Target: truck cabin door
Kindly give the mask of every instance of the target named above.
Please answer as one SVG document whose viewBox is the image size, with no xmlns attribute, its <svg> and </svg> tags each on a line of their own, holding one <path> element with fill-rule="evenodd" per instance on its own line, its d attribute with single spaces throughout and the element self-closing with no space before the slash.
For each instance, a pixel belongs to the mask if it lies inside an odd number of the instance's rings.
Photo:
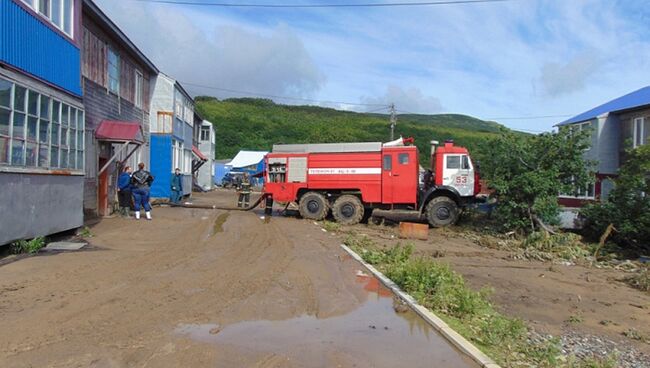
<svg viewBox="0 0 650 368">
<path fill-rule="evenodd" d="M 474 186 L 474 171 L 473 166 L 469 157 L 467 154 L 446 154 L 444 162 L 443 177 L 442 184 L 456 189 L 462 197 L 473 196 Z"/>
<path fill-rule="evenodd" d="M 383 157 L 382 184 L 382 202 L 390 204 L 417 204 L 418 172 L 418 167 L 415 150 L 384 150 Z"/>
</svg>

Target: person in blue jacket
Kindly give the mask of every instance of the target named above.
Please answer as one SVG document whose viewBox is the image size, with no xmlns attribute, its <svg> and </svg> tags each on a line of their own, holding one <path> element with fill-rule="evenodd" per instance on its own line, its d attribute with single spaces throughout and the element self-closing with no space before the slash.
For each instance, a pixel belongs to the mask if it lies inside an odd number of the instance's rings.
<svg viewBox="0 0 650 368">
<path fill-rule="evenodd" d="M 127 218 L 130 217 L 130 209 L 132 202 L 131 180 L 131 176 L 132 170 L 130 166 L 125 166 L 122 172 L 118 178 L 117 188 L 118 194 L 119 212 L 122 216 Z"/>
<path fill-rule="evenodd" d="M 179 203 L 182 196 L 183 191 L 182 184 L 182 176 L 180 173 L 180 169 L 176 168 L 174 173 L 171 178 L 171 194 L 170 201 L 175 204 Z"/>
</svg>

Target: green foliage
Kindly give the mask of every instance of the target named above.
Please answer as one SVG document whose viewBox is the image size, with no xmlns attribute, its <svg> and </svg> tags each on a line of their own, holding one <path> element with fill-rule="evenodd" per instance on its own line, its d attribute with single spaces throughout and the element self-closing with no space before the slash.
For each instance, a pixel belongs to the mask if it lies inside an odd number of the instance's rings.
<svg viewBox="0 0 650 368">
<path fill-rule="evenodd" d="M 373 265 L 382 264 L 392 264 L 401 263 L 407 261 L 411 255 L 414 249 L 413 244 L 409 243 L 404 246 L 397 244 L 391 248 L 387 249 L 379 249 L 375 242 L 365 235 L 359 236 L 353 234 L 349 234 L 344 243 L 357 253 L 368 263 Z"/>
<path fill-rule="evenodd" d="M 537 135 L 522 135 L 504 130 L 500 135 L 485 142 L 480 152 L 484 155 L 481 170 L 482 175 L 494 190 L 499 202 L 495 215 L 504 230 L 513 230 L 536 231 L 538 219 L 550 225 L 557 222 L 558 209 L 557 197 L 559 193 L 568 193 L 585 186 L 592 177 L 589 172 L 590 163 L 584 160 L 583 154 L 588 145 L 586 138 L 587 132 L 575 134 L 563 128 L 560 132 Z"/>
<path fill-rule="evenodd" d="M 384 268 L 386 276 L 412 295 L 425 306 L 432 309 L 460 319 L 471 318 L 488 311 L 491 307 L 487 299 L 488 291 L 474 292 L 466 286 L 462 277 L 450 269 L 448 265 L 437 263 L 429 259 L 419 258 L 406 262 L 393 263 Z"/>
<path fill-rule="evenodd" d="M 617 355 L 613 354 L 603 358 L 593 357 L 589 357 L 582 360 L 577 360 L 574 358 L 569 361 L 568 366 L 570 368 L 616 368 L 618 365 Z"/>
<path fill-rule="evenodd" d="M 650 249 L 650 145 L 644 145 L 627 152 L 627 160 L 621 168 L 618 177 L 615 181 L 615 187 L 610 193 L 606 201 L 593 204 L 584 208 L 580 213 L 588 220 L 585 229 L 585 234 L 594 239 L 598 239 L 609 224 L 613 223 L 616 230 L 612 235 L 612 239 L 621 245 L 641 248 Z"/>
<path fill-rule="evenodd" d="M 84 227 L 84 228 L 79 231 L 79 236 L 81 236 L 83 238 L 89 238 L 94 236 L 89 227 L 87 226 Z"/>
<path fill-rule="evenodd" d="M 633 287 L 643 291 L 650 291 L 650 265 L 645 265 L 633 275 L 627 278 L 627 282 Z"/>
<path fill-rule="evenodd" d="M 30 240 L 20 240 L 16 242 L 12 243 L 12 248 L 15 253 L 23 253 L 34 254 L 38 252 L 42 248 L 45 246 L 45 237 L 38 237 Z"/>
<path fill-rule="evenodd" d="M 330 232 L 339 232 L 341 228 L 341 226 L 339 223 L 331 221 L 325 221 L 322 223 L 323 229 L 324 229 Z"/>
<path fill-rule="evenodd" d="M 570 261 L 580 260 L 585 259 L 593 255 L 593 250 L 586 246 L 582 241 L 580 236 L 572 233 L 567 233 L 549 234 L 545 232 L 536 232 L 531 233 L 522 241 L 521 245 L 524 250 L 524 256 L 529 259 L 550 260 L 558 258 Z"/>
<path fill-rule="evenodd" d="M 219 159 L 232 158 L 240 149 L 257 150 L 270 150 L 273 144 L 350 142 L 369 141 L 388 141 L 390 137 L 389 120 L 388 115 L 350 112 L 314 106 L 294 106 L 275 104 L 272 100 L 252 98 L 239 98 L 220 101 L 212 97 L 198 96 L 196 100 L 197 109 L 200 114 L 213 123 L 217 130 L 216 154 Z M 414 137 L 420 152 L 420 162 L 426 167 L 429 160 L 430 148 L 430 140 L 439 140 L 454 139 L 457 144 L 467 147 L 475 155 L 479 155 L 479 144 L 489 138 L 496 136 L 503 127 L 493 122 L 487 122 L 467 116 L 451 114 L 435 115 L 410 115 L 399 115 L 396 130 L 396 136 Z"/>
</svg>

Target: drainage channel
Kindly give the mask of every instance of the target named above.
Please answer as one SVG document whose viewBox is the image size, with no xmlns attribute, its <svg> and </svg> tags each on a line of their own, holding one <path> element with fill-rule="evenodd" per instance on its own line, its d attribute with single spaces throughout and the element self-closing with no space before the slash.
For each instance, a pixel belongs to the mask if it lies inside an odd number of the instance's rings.
<svg viewBox="0 0 650 368">
<path fill-rule="evenodd" d="M 410 309 L 394 298 L 393 293 L 373 276 L 361 273 L 357 275 L 357 286 L 363 289 L 367 297 L 365 302 L 348 314 L 320 319 L 309 314 L 290 319 L 274 321 L 268 320 L 245 321 L 225 326 L 214 324 L 183 324 L 176 327 L 176 334 L 199 342 L 233 347 L 238 351 L 245 351 L 263 355 L 281 356 L 296 366 L 305 367 L 323 367 L 327 366 L 360 367 L 479 367 L 470 357 L 457 350 L 425 321 Z"/>
</svg>

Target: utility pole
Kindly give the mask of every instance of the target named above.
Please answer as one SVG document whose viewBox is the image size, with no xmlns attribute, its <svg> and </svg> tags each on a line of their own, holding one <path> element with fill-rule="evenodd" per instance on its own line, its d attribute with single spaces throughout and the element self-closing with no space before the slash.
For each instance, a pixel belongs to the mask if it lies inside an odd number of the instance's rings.
<svg viewBox="0 0 650 368">
<path fill-rule="evenodd" d="M 390 106 L 390 125 L 391 131 L 390 140 L 393 141 L 394 139 L 394 129 L 396 125 L 397 121 L 395 106 L 393 102 Z"/>
</svg>

